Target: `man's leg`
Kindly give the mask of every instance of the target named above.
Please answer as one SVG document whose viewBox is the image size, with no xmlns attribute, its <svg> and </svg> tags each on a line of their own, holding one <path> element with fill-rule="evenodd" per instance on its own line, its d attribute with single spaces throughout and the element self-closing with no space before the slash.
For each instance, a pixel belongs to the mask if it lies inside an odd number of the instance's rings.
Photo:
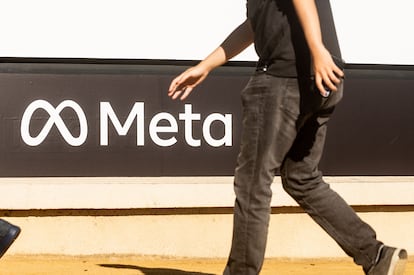
<svg viewBox="0 0 414 275">
<path fill-rule="evenodd" d="M 2 257 L 7 250 L 18 236 L 20 233 L 20 228 L 7 222 L 4 220 L 0 219 L 0 257 Z"/>
<path fill-rule="evenodd" d="M 243 128 L 241 149 L 238 159 L 238 163 L 235 173 L 234 189 L 236 194 L 234 213 L 233 237 L 231 251 L 224 275 L 255 275 L 259 273 L 263 263 L 267 237 L 270 214 L 270 205 L 272 194 L 270 186 L 273 181 L 275 170 L 279 167 L 287 152 L 291 146 L 296 135 L 296 125 L 295 121 L 299 112 L 299 96 L 296 79 L 278 78 L 262 74 L 252 78 L 247 87 L 242 93 L 243 107 Z"/>
<path fill-rule="evenodd" d="M 308 119 L 303 125 L 293 146 L 282 165 L 281 171 L 283 187 L 316 222 L 339 244 L 344 251 L 354 259 L 355 263 L 362 265 L 366 272 L 375 262 L 382 243 L 376 239 L 376 234 L 372 228 L 360 219 L 354 211 L 337 193 L 332 190 L 328 184 L 323 181 L 322 174 L 318 169 L 318 165 L 322 154 L 327 128 L 326 124 L 329 119 L 330 115 L 333 111 L 333 106 L 317 113 Z"/>
</svg>

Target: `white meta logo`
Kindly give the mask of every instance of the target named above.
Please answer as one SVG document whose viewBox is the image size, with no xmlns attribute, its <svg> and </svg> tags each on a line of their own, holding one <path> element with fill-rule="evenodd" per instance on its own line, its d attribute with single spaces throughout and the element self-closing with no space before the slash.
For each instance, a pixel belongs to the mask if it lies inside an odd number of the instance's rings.
<svg viewBox="0 0 414 275">
<path fill-rule="evenodd" d="M 100 143 L 104 146 L 108 146 L 108 120 L 109 118 L 119 135 L 126 135 L 135 119 L 137 128 L 136 141 L 136 146 L 144 146 L 144 142 L 145 138 L 144 134 L 145 130 L 144 119 L 144 102 L 136 102 L 132 108 L 124 124 L 122 126 L 109 102 L 101 102 L 100 107 Z M 212 147 L 228 146 L 232 146 L 232 114 L 223 114 L 213 113 L 206 117 L 203 123 L 202 130 L 205 141 Z M 174 134 L 178 133 L 179 129 L 177 120 L 172 114 L 165 112 L 157 113 L 150 121 L 149 126 L 149 134 L 152 141 L 159 146 L 166 147 L 176 144 L 177 140 Z M 193 122 L 201 120 L 201 114 L 192 112 L 192 104 L 185 104 L 185 109 L 184 113 L 179 113 L 179 120 L 184 121 L 185 140 L 187 144 L 193 147 L 201 147 L 201 140 L 193 138 Z M 218 121 L 224 124 L 224 136 L 220 139 L 215 139 L 211 134 L 210 130 L 212 123 Z M 166 138 L 161 138 L 159 133 L 170 133 L 172 137 Z M 159 125 L 162 120 L 167 125 Z"/>
<path fill-rule="evenodd" d="M 48 102 L 44 100 L 36 100 L 27 107 L 23 115 L 21 123 L 21 135 L 24 142 L 31 146 L 38 146 L 44 141 L 52 128 L 55 125 L 67 143 L 72 146 L 80 146 L 85 142 L 88 134 L 88 126 L 86 117 L 81 107 L 75 102 L 71 100 L 66 100 L 62 102 L 55 108 Z M 68 129 L 59 114 L 66 108 L 71 108 L 78 116 L 80 127 L 80 133 L 78 137 L 74 137 Z M 36 137 L 32 137 L 30 133 L 30 123 L 34 112 L 39 109 L 44 109 L 50 116 L 48 120 L 40 132 Z"/>
<path fill-rule="evenodd" d="M 24 142 L 30 146 L 38 146 L 44 141 L 54 125 L 55 125 L 66 142 L 72 146 L 80 146 L 85 143 L 88 135 L 88 124 L 85 114 L 80 106 L 75 102 L 71 100 L 66 100 L 62 102 L 55 108 L 48 102 L 44 100 L 36 100 L 27 107 L 23 115 L 21 123 L 21 136 Z M 109 131 L 108 127 L 111 122 L 116 132 L 121 136 L 127 135 L 134 122 L 136 123 L 136 146 L 144 146 L 145 142 L 145 123 L 144 110 L 145 106 L 144 102 L 135 102 L 124 123 L 122 124 L 109 102 L 100 102 L 100 112 L 99 116 L 100 122 L 100 146 L 109 146 Z M 207 116 L 202 123 L 202 135 L 206 143 L 213 147 L 227 146 L 232 146 L 232 114 L 226 114 L 214 113 Z M 151 139 L 157 146 L 166 147 L 172 146 L 178 142 L 176 135 L 179 131 L 179 125 L 176 118 L 171 114 L 166 112 L 162 112 L 154 115 L 149 121 L 148 132 Z M 194 124 L 198 121 L 201 121 L 201 114 L 197 113 L 193 113 L 191 104 L 185 104 L 183 113 L 178 113 L 178 120 L 183 121 L 185 142 L 192 147 L 201 147 L 201 139 L 194 138 L 193 133 Z M 65 108 L 70 108 L 76 113 L 79 120 L 80 128 L 80 133 L 78 137 L 74 137 L 66 126 L 60 114 Z M 44 109 L 50 116 L 50 117 L 38 135 L 34 137 L 30 134 L 30 125 L 34 112 L 40 109 Z M 224 126 L 224 132 L 221 138 L 212 137 L 211 130 L 212 124 L 219 122 Z"/>
</svg>

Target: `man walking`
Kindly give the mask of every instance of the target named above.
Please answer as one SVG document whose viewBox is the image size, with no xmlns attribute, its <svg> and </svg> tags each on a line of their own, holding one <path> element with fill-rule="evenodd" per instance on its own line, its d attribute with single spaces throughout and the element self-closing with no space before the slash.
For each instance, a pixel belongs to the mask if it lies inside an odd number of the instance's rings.
<svg viewBox="0 0 414 275">
<path fill-rule="evenodd" d="M 259 274 L 264 258 L 270 214 L 271 190 L 270 186 L 276 171 L 280 171 L 284 188 L 297 202 L 340 246 L 369 275 L 403 274 L 407 254 L 405 250 L 386 246 L 376 239 L 376 233 L 369 225 L 362 221 L 348 204 L 324 182 L 318 166 L 322 154 L 326 133 L 327 123 L 337 104 L 342 99 L 342 79 L 344 74 L 332 56 L 332 50 L 325 47 L 322 37 L 317 7 L 314 0 L 247 0 L 247 19 L 229 35 L 221 45 L 197 65 L 185 71 L 172 81 L 168 93 L 171 98 L 183 100 L 205 79 L 211 70 L 223 64 L 254 42 L 259 59 L 256 71 L 241 94 L 243 109 L 243 128 L 240 151 L 235 171 L 234 188 L 236 194 L 232 246 L 224 275 L 248 275 Z"/>
</svg>

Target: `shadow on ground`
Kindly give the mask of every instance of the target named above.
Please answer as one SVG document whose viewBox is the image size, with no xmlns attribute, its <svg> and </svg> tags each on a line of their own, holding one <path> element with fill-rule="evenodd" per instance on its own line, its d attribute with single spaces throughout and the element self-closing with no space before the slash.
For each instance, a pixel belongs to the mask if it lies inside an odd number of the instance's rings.
<svg viewBox="0 0 414 275">
<path fill-rule="evenodd" d="M 143 274 L 148 275 L 214 275 L 216 274 L 208 273 L 194 272 L 168 268 L 150 268 L 139 266 L 133 265 L 111 264 L 99 264 L 99 266 L 107 268 L 124 269 L 137 270 L 142 272 Z"/>
</svg>

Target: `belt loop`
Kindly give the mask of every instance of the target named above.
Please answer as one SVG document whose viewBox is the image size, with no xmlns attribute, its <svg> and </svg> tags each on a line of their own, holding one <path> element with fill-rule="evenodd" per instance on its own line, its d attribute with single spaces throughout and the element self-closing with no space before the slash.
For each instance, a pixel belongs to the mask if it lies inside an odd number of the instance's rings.
<svg viewBox="0 0 414 275">
<path fill-rule="evenodd" d="M 257 71 L 263 72 L 267 72 L 268 68 L 269 67 L 268 62 L 264 62 L 266 63 L 262 63 L 257 66 L 256 71 L 259 72 Z"/>
</svg>

